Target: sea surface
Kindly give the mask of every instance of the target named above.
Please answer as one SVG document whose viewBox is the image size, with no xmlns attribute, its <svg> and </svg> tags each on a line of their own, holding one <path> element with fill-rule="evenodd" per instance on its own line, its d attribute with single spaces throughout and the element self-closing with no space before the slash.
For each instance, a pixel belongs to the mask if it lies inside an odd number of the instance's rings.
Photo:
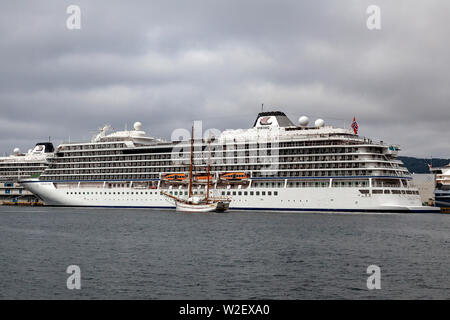
<svg viewBox="0 0 450 320">
<path fill-rule="evenodd" d="M 349 214 L 240 212 L 190 214 L 171 211 L 136 209 L 55 208 L 37 207 L 33 208 L 0 206 L 0 299 L 450 299 L 450 215 L 432 214 Z M 375 264 L 381 268 L 381 289 L 367 290 L 367 267 Z M 67 285 L 69 274 L 65 272 L 69 265 L 78 265 L 81 271 L 81 289 L 68 290 Z"/>
</svg>

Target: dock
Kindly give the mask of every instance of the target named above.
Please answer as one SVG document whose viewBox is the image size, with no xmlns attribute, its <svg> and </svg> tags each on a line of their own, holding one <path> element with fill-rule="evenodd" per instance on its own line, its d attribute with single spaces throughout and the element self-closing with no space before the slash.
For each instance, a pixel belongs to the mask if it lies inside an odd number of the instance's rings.
<svg viewBox="0 0 450 320">
<path fill-rule="evenodd" d="M 18 202 L 4 201 L 0 203 L 1 205 L 14 206 L 43 206 L 44 204 L 45 203 L 38 201 L 40 202 Z"/>
</svg>

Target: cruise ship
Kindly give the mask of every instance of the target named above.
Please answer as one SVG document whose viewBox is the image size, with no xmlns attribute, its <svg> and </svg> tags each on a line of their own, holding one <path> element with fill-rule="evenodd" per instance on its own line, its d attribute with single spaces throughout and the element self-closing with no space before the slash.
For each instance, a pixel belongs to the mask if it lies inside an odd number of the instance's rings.
<svg viewBox="0 0 450 320">
<path fill-rule="evenodd" d="M 48 158 L 51 157 L 54 151 L 53 143 L 47 142 L 37 143 L 35 147 L 26 153 L 21 153 L 19 148 L 15 148 L 13 152 L 10 156 L 0 157 L 0 204 L 9 203 L 34 203 L 38 202 L 38 198 L 29 191 L 25 189 L 18 182 L 19 179 L 30 178 L 39 176 L 48 166 Z"/>
<path fill-rule="evenodd" d="M 230 210 L 337 212 L 435 212 L 437 208 L 422 206 L 418 190 L 412 185 L 410 173 L 396 157 L 400 149 L 396 146 L 374 141 L 356 134 L 356 130 L 325 125 L 323 119 L 318 119 L 310 126 L 308 117 L 302 116 L 297 126 L 282 111 L 260 112 L 252 127 L 247 129 L 226 130 L 214 136 L 195 139 L 193 158 L 195 165 L 193 194 L 203 195 L 206 191 L 205 178 L 207 170 L 206 158 L 210 157 L 210 192 L 231 198 Z M 21 180 L 24 186 L 44 200 L 47 205 L 59 206 L 174 208 L 163 194 L 169 194 L 179 197 L 187 197 L 190 154 L 190 137 L 179 141 L 168 141 L 148 136 L 142 129 L 142 123 L 136 122 L 133 130 L 120 131 L 109 133 L 109 126 L 105 126 L 91 141 L 80 143 L 64 143 L 59 145 L 48 167 L 38 178 Z"/>
<path fill-rule="evenodd" d="M 450 164 L 443 167 L 433 167 L 435 168 L 430 167 L 430 171 L 435 174 L 436 180 L 436 186 L 434 191 L 435 205 L 438 207 L 446 208 L 450 208 Z"/>
</svg>

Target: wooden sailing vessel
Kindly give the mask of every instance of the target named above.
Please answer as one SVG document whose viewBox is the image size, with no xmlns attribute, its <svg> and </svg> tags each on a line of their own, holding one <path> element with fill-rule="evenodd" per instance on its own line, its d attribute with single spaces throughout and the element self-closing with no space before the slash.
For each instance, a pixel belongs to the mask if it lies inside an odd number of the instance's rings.
<svg viewBox="0 0 450 320">
<path fill-rule="evenodd" d="M 210 150 L 209 150 L 207 171 L 206 175 L 201 177 L 206 178 L 206 193 L 205 197 L 193 196 L 192 189 L 194 181 L 193 170 L 194 128 L 192 127 L 191 135 L 190 158 L 189 174 L 188 197 L 189 198 L 185 199 L 163 192 L 163 194 L 173 200 L 176 206 L 176 211 L 189 212 L 214 212 L 212 211 L 222 212 L 228 210 L 231 200 L 227 198 L 210 197 L 210 184 L 213 176 L 210 173 Z"/>
</svg>

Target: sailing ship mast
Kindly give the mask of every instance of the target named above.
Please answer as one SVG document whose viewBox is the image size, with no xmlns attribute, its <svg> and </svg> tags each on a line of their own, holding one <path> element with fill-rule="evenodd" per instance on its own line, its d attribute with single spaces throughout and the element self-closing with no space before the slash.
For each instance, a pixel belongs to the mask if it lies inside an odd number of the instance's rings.
<svg viewBox="0 0 450 320">
<path fill-rule="evenodd" d="M 193 158 L 194 140 L 194 126 L 192 125 L 191 135 L 191 139 L 190 158 L 189 177 L 188 197 L 189 198 L 191 198 L 192 194 L 193 173 Z"/>
<path fill-rule="evenodd" d="M 189 176 L 189 184 L 188 199 L 178 198 L 178 197 L 163 191 L 161 193 L 169 198 L 175 200 L 176 209 L 177 211 L 194 212 L 206 212 L 217 211 L 222 212 L 228 210 L 229 206 L 230 200 L 226 199 L 219 200 L 214 198 L 210 201 L 209 195 L 210 179 L 211 181 L 210 172 L 211 168 L 210 167 L 211 156 L 210 147 L 210 141 L 208 141 L 208 155 L 207 178 L 206 196 L 205 199 L 193 199 L 192 196 L 193 174 L 194 150 L 194 126 L 192 126 L 191 139 L 190 157 Z"/>
<path fill-rule="evenodd" d="M 207 175 L 207 179 L 206 196 L 206 202 L 207 204 L 209 199 L 209 195 L 210 177 L 210 162 L 211 158 L 210 147 L 210 141 L 208 141 L 208 158 Z"/>
</svg>

